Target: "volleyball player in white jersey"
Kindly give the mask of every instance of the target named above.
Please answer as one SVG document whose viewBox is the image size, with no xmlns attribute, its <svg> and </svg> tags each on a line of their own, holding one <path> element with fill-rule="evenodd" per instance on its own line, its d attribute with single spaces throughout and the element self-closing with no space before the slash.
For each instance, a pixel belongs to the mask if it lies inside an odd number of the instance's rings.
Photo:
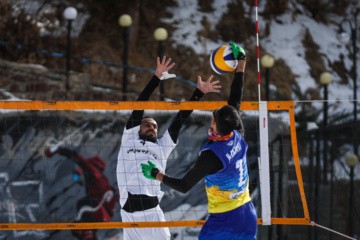
<svg viewBox="0 0 360 240">
<path fill-rule="evenodd" d="M 159 203 L 164 193 L 160 190 L 160 182 L 148 179 L 143 175 L 139 166 L 142 163 L 154 162 L 163 173 L 165 171 L 167 159 L 170 154 L 177 144 L 178 135 L 182 125 L 192 112 L 192 110 L 184 110 L 179 112 L 171 125 L 165 132 L 161 138 L 157 139 L 157 133 L 158 127 L 156 121 L 150 117 L 143 117 L 144 110 L 134 110 L 131 115 L 126 125 L 122 136 L 120 150 L 118 155 L 117 170 L 117 180 L 120 194 L 121 216 L 123 222 L 136 222 L 165 221 L 164 215 Z M 153 77 L 138 97 L 137 101 L 147 101 L 161 81 L 175 76 L 167 72 L 176 64 L 174 63 L 170 64 L 171 60 L 164 56 L 161 61 L 157 57 L 157 66 Z M 139 240 L 143 239 L 150 240 L 161 240 L 170 239 L 170 232 L 168 228 L 124 228 L 124 239 Z M 212 76 L 204 82 L 198 77 L 197 87 L 189 101 L 198 101 L 206 92 L 219 92 L 220 85 L 216 85 L 219 81 L 211 82 Z"/>
</svg>

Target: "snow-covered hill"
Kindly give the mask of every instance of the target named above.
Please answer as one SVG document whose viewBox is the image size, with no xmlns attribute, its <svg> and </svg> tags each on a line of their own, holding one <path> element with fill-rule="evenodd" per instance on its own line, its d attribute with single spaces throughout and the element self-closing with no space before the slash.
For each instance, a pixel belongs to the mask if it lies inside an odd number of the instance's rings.
<svg viewBox="0 0 360 240">
<path fill-rule="evenodd" d="M 333 82 L 328 86 L 329 102 L 329 115 L 341 112 L 348 113 L 353 111 L 353 91 L 354 84 L 352 70 L 353 72 L 352 45 L 351 41 L 347 44 L 341 43 L 338 38 L 340 30 L 340 23 L 345 17 L 333 12 L 327 12 L 327 23 L 316 20 L 312 14 L 300 1 L 290 0 L 287 4 L 287 8 L 285 12 L 270 19 L 265 19 L 263 15 L 268 1 L 259 1 L 258 10 L 259 17 L 258 19 L 259 45 L 276 60 L 283 60 L 295 76 L 295 80 L 298 84 L 302 93 L 306 93 L 310 89 L 319 89 L 319 79 L 314 79 L 310 72 L 314 67 L 306 58 L 306 51 L 317 51 L 325 66 L 325 70 L 329 72 Z M 200 23 L 206 19 L 210 24 L 210 30 L 214 31 L 217 25 L 221 25 L 222 16 L 228 14 L 228 5 L 237 1 L 231 0 L 216 0 L 212 1 L 213 12 L 207 13 L 198 11 L 199 7 L 196 1 L 188 0 L 177 0 L 177 6 L 166 9 L 174 15 L 170 18 L 162 18 L 161 21 L 171 24 L 175 29 L 171 36 L 175 46 L 181 44 L 193 48 L 197 54 L 208 54 L 219 45 L 227 44 L 227 41 L 207 39 L 197 34 L 205 27 Z M 243 5 L 246 13 L 242 18 L 250 18 L 255 24 L 256 16 L 255 1 L 238 1 L 237 3 Z M 355 28 L 354 10 L 360 8 L 360 2 L 356 1 L 344 10 L 344 14 L 352 23 Z M 231 39 L 238 44 L 247 48 L 256 48 L 256 29 L 252 29 L 254 33 L 246 42 L 239 42 L 234 39 Z M 293 93 L 291 99 L 298 101 L 313 100 L 313 106 L 320 111 L 323 107 L 322 101 L 316 102 L 320 99 L 303 98 Z M 306 49 L 304 42 L 307 30 L 319 49 Z M 343 63 L 347 72 L 340 76 L 337 69 L 333 69 L 338 61 Z M 334 3 L 328 0 L 316 1 L 319 5 L 326 4 L 328 9 L 336 9 Z M 351 30 L 349 25 L 346 21 L 342 27 L 350 34 Z M 318 123 L 322 120 L 323 115 L 318 113 Z M 360 63 L 355 67 L 360 74 Z M 276 91 L 276 87 L 272 85 L 272 91 Z M 359 53 L 356 60 L 360 60 Z M 360 13 L 357 20 L 360 21 Z M 359 35 L 359 29 L 357 29 L 357 35 Z M 234 24 L 234 28 L 239 27 Z M 358 45 L 360 37 L 357 41 Z M 357 44 L 357 52 L 359 47 Z"/>
</svg>

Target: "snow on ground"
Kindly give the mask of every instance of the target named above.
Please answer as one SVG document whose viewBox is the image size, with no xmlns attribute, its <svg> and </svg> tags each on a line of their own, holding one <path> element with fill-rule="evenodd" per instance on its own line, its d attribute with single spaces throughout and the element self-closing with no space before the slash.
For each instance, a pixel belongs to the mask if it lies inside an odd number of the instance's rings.
<svg viewBox="0 0 360 240">
<path fill-rule="evenodd" d="M 20 13 L 21 10 L 25 10 L 23 11 L 30 16 L 35 16 L 38 10 L 42 6 L 39 16 L 43 13 L 50 13 L 55 12 L 56 9 L 52 6 L 57 0 L 50 2 L 44 4 L 43 1 L 35 0 L 13 0 L 13 15 L 16 16 Z M 59 20 L 57 19 L 53 22 L 46 18 L 42 17 L 41 19 L 32 19 L 36 21 L 35 24 L 40 28 L 40 32 L 41 36 L 45 36 L 50 35 L 54 37 L 60 37 L 63 33 L 67 31 L 66 26 L 68 25 L 61 25 Z M 90 15 L 87 13 L 78 12 L 78 14 L 72 25 L 71 37 L 74 38 L 78 37 L 82 29 Z M 84 6 L 82 3 L 78 3 L 75 7 L 76 9 L 80 9 Z M 47 30 L 48 26 L 58 30 L 52 32 Z M 69 3 L 69 7 L 71 6 Z"/>
<path fill-rule="evenodd" d="M 270 35 L 264 38 L 259 38 L 259 43 L 269 54 L 273 55 L 275 59 L 284 59 L 289 67 L 296 76 L 296 80 L 304 93 L 309 88 L 317 88 L 316 83 L 310 74 L 310 67 L 304 58 L 305 56 L 305 50 L 302 43 L 307 29 L 311 34 L 313 39 L 320 47 L 319 51 L 324 55 L 324 62 L 332 77 L 333 83 L 328 87 L 329 95 L 329 100 L 346 100 L 343 102 L 330 102 L 329 107 L 329 114 L 335 113 L 340 111 L 345 112 L 351 112 L 353 109 L 353 102 L 348 100 L 353 100 L 353 85 L 352 81 L 346 86 L 338 84 L 341 80 L 339 76 L 329 68 L 328 62 L 332 63 L 340 60 L 340 54 L 345 55 L 345 65 L 349 72 L 352 67 L 352 59 L 347 58 L 348 54 L 347 46 L 339 42 L 337 37 L 339 28 L 338 24 L 342 18 L 333 14 L 329 14 L 333 24 L 326 25 L 320 22 L 317 22 L 307 15 L 307 11 L 301 5 L 291 0 L 289 4 L 295 4 L 304 14 L 296 16 L 294 22 L 292 12 L 288 11 L 282 15 L 277 17 L 278 22 L 273 20 L 270 25 Z M 219 46 L 227 43 L 221 41 L 215 42 L 202 38 L 198 38 L 197 33 L 202 29 L 201 20 L 205 17 L 212 25 L 213 30 L 216 24 L 220 21 L 222 15 L 226 13 L 228 9 L 227 5 L 233 1 L 229 0 L 214 0 L 213 7 L 216 11 L 209 13 L 203 13 L 198 11 L 198 6 L 196 1 L 188 0 L 177 0 L 178 7 L 169 8 L 168 11 L 174 15 L 170 18 L 165 18 L 161 21 L 174 25 L 175 30 L 170 38 L 179 44 L 193 48 L 196 53 L 203 54 L 210 54 L 212 50 Z M 258 20 L 259 26 L 259 36 L 265 30 L 265 23 L 260 16 Z M 258 12 L 263 11 L 266 2 L 264 1 L 258 5 Z M 318 109 L 322 108 L 322 103 L 313 105 Z M 245 9 L 251 8 L 243 2 Z M 308 99 L 298 99 L 293 95 L 295 101 Z M 255 21 L 255 11 L 252 15 Z M 319 115 L 319 122 L 323 115 Z"/>
<path fill-rule="evenodd" d="M 198 32 L 203 29 L 201 22 L 204 17 L 210 22 L 213 30 L 216 22 L 220 21 L 222 15 L 228 11 L 227 5 L 232 0 L 220 0 L 214 1 L 213 6 L 217 11 L 210 13 L 204 13 L 198 11 L 198 6 L 197 1 L 189 0 L 177 0 L 178 7 L 171 7 L 166 10 L 174 15 L 170 18 L 163 18 L 162 22 L 171 24 L 176 30 L 172 33 L 171 39 L 176 41 L 176 44 L 181 44 L 190 47 L 198 54 L 207 53 L 205 54 L 210 54 L 212 50 L 219 46 L 223 44 L 223 42 L 215 42 L 205 39 L 202 37 L 198 37 Z"/>
<path fill-rule="evenodd" d="M 5 91 L 4 89 L 0 89 L 0 93 L 5 96 L 9 97 L 9 98 L 5 100 L 0 100 L 3 101 L 28 101 L 30 100 L 22 99 L 18 98 L 14 96 L 14 95 L 9 92 Z"/>
</svg>

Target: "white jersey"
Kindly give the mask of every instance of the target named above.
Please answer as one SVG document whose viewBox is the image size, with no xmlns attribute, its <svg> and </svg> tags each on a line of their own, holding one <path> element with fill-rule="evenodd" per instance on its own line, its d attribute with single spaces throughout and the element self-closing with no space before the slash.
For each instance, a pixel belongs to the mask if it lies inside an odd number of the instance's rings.
<svg viewBox="0 0 360 240">
<path fill-rule="evenodd" d="M 171 137 L 167 129 L 164 135 L 154 143 L 149 141 L 145 141 L 139 138 L 139 134 L 140 126 L 138 126 L 128 129 L 124 128 L 120 149 L 118 156 L 117 169 L 117 179 L 120 195 L 120 205 L 123 207 L 127 200 L 129 192 L 133 194 L 144 194 L 150 196 L 158 196 L 159 202 L 164 194 L 160 188 L 160 182 L 148 179 L 143 175 L 140 163 L 148 164 L 148 161 L 152 161 L 156 165 L 160 172 L 165 172 L 167 159 L 176 145 L 171 138 Z"/>
</svg>

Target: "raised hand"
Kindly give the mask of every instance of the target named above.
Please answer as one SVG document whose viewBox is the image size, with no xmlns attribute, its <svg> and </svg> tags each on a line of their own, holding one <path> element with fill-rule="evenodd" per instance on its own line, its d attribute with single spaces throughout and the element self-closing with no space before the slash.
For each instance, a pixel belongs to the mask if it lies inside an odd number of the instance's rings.
<svg viewBox="0 0 360 240">
<path fill-rule="evenodd" d="M 238 60 L 245 60 L 246 58 L 246 54 L 243 48 L 239 46 L 238 47 L 235 43 L 231 42 L 229 43 L 233 51 L 234 58 Z"/>
<path fill-rule="evenodd" d="M 204 93 L 204 94 L 210 92 L 220 92 L 221 85 L 216 85 L 220 82 L 218 80 L 211 82 L 213 75 L 212 75 L 204 82 L 202 81 L 200 76 L 198 76 L 197 87 L 200 91 Z"/>
<path fill-rule="evenodd" d="M 163 75 L 163 73 L 167 73 L 175 64 L 176 63 L 171 63 L 170 65 L 171 59 L 172 58 L 168 58 L 166 61 L 166 56 L 163 56 L 163 57 L 160 63 L 160 57 L 157 57 L 157 66 L 155 71 L 155 75 L 160 79 Z M 170 74 L 166 74 L 164 75 L 168 75 Z"/>
</svg>

